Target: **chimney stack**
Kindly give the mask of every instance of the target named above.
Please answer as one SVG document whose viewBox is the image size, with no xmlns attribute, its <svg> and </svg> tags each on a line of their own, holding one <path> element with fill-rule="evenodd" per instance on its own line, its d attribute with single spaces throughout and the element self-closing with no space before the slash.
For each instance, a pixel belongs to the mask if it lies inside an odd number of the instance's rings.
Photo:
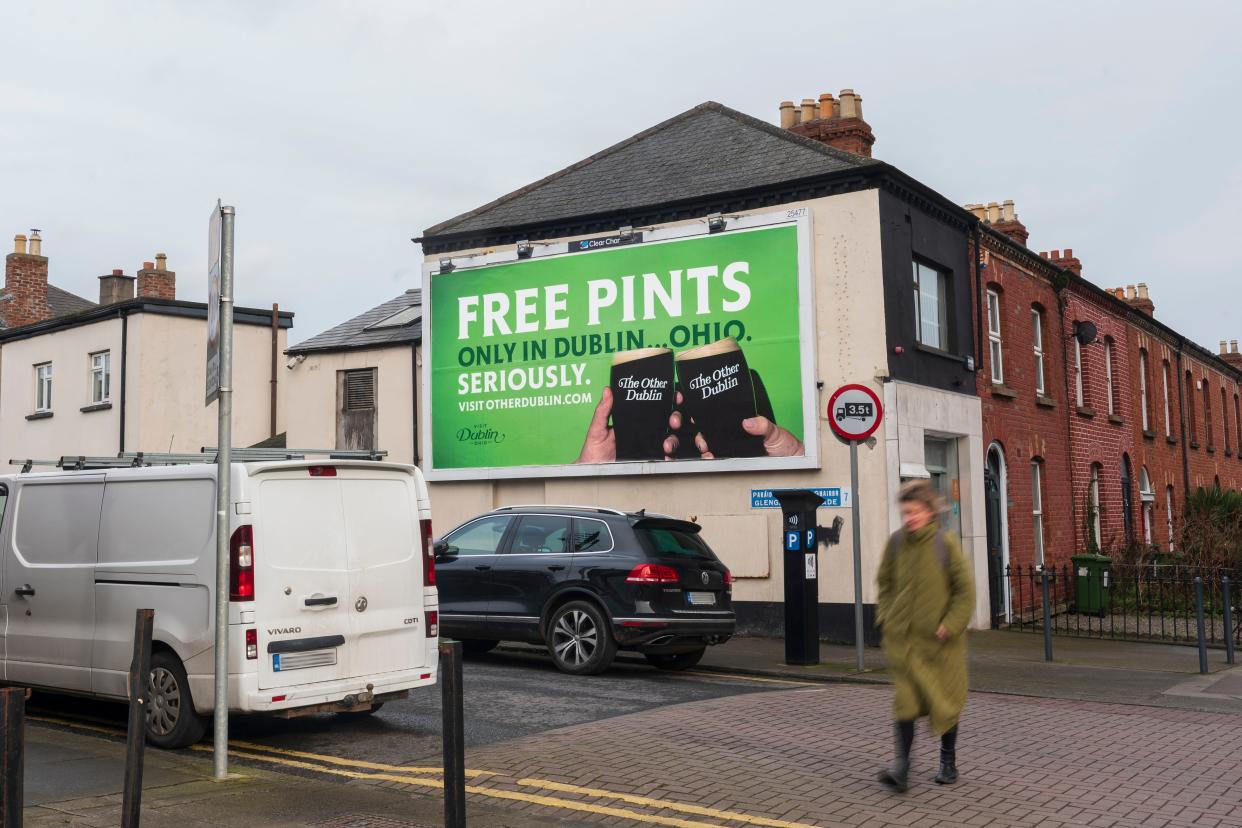
<svg viewBox="0 0 1242 828">
<path fill-rule="evenodd" d="M 41 254 L 41 238 L 38 230 L 31 230 L 29 250 L 26 236 L 20 233 L 14 237 L 14 251 L 6 256 L 4 293 L 13 298 L 0 302 L 0 315 L 5 327 L 14 328 L 35 323 L 50 318 L 51 313 L 47 303 L 48 283 L 48 259 Z"/>
<path fill-rule="evenodd" d="M 971 204 L 965 205 L 965 209 L 971 211 L 977 218 L 1022 246 L 1026 246 L 1029 237 L 1029 233 L 1024 224 L 1017 218 L 1013 199 L 1007 199 L 1001 203 L 992 202 L 985 206 L 981 204 Z"/>
<path fill-rule="evenodd" d="M 865 157 L 871 157 L 871 148 L 875 141 L 875 136 L 870 126 L 863 120 L 861 104 L 862 98 L 849 88 L 841 91 L 839 99 L 835 99 L 831 93 L 822 93 L 818 99 L 804 98 L 798 107 L 791 100 L 780 103 L 780 121 L 781 127 L 841 150 Z"/>
<path fill-rule="evenodd" d="M 1221 351 L 1220 358 L 1237 370 L 1242 371 L 1242 353 L 1239 353 L 1238 340 L 1230 340 L 1228 350 L 1226 350 L 1224 340 L 1221 341 Z"/>
<path fill-rule="evenodd" d="M 1136 309 L 1149 316 L 1154 317 L 1154 304 L 1150 298 L 1147 283 L 1140 282 L 1135 286 L 1127 286 L 1128 291 L 1133 291 L 1133 293 L 1127 297 L 1127 301 Z"/>
<path fill-rule="evenodd" d="M 135 295 L 135 277 L 125 276 L 122 269 L 115 269 L 109 274 L 98 277 L 100 282 L 99 291 L 99 305 L 108 305 L 133 299 Z"/>
<path fill-rule="evenodd" d="M 137 297 L 171 300 L 175 300 L 175 272 L 167 270 L 167 256 L 162 253 L 157 253 L 155 257 L 156 261 L 154 265 L 150 262 L 143 262 L 143 268 L 137 272 Z"/>
<path fill-rule="evenodd" d="M 1066 248 L 1063 252 L 1059 250 L 1055 250 L 1051 251 L 1051 255 L 1044 253 L 1040 253 L 1041 257 L 1046 258 L 1054 265 L 1063 269 L 1071 271 L 1074 275 L 1082 277 L 1082 264 L 1073 254 L 1072 249 Z"/>
</svg>

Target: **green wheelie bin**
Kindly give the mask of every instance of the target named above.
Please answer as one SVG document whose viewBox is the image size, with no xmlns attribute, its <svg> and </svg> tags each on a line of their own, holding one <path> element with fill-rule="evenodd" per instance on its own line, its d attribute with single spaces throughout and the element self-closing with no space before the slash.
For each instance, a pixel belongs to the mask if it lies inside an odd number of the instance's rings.
<svg viewBox="0 0 1242 828">
<path fill-rule="evenodd" d="M 1084 554 L 1071 557 L 1075 573 L 1076 597 L 1075 607 L 1076 612 L 1093 614 L 1103 617 L 1109 611 L 1110 577 L 1111 557 L 1099 554 Z"/>
</svg>

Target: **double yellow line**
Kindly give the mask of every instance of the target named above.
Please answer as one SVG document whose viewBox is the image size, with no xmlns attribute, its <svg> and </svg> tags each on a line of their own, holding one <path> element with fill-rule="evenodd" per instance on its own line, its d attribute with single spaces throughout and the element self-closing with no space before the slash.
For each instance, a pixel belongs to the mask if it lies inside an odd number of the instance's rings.
<svg viewBox="0 0 1242 828">
<path fill-rule="evenodd" d="M 520 802 L 569 811 L 606 815 L 641 823 L 682 828 L 721 828 L 721 823 L 760 826 L 764 828 L 814 828 L 806 824 L 596 788 L 583 787 L 535 778 L 521 778 L 516 781 L 517 786 L 599 800 L 606 800 L 650 809 L 713 819 L 718 822 L 704 822 L 542 794 L 466 784 L 466 792 L 482 797 Z M 230 755 L 245 760 L 357 780 L 384 781 L 443 790 L 442 768 L 395 765 L 275 747 L 239 740 L 230 740 Z M 117 727 L 39 715 L 27 715 L 30 720 L 111 736 L 123 735 L 124 730 Z M 479 781 L 500 775 L 488 771 L 467 769 L 465 773 L 468 779 Z M 193 744 L 190 749 L 197 752 L 212 753 L 212 746 Z"/>
</svg>

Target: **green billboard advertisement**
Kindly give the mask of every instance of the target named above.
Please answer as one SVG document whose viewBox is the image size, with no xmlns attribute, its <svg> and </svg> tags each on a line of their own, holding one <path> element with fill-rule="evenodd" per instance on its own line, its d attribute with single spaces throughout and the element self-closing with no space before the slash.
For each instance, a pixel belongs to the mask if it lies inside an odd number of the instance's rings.
<svg viewBox="0 0 1242 828">
<path fill-rule="evenodd" d="M 569 252 L 505 261 L 430 275 L 424 346 L 426 452 L 433 478 L 641 472 L 808 466 L 807 432 L 815 423 L 806 377 L 810 368 L 805 237 L 805 221 L 724 232 L 629 243 L 617 238 L 568 244 Z"/>
</svg>

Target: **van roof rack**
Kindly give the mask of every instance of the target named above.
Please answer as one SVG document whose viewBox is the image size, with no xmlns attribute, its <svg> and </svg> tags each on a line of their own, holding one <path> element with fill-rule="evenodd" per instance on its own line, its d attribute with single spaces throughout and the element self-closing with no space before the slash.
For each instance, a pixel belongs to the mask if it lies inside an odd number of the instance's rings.
<svg viewBox="0 0 1242 828">
<path fill-rule="evenodd" d="M 204 447 L 199 453 L 168 453 L 122 452 L 115 456 L 99 456 L 65 455 L 56 460 L 30 459 L 9 459 L 10 465 L 21 465 L 21 473 L 29 473 L 36 467 L 49 467 L 72 471 L 80 471 L 207 463 L 216 463 L 218 450 L 214 447 Z M 383 460 L 387 455 L 386 451 L 376 450 L 246 448 L 233 448 L 231 458 L 234 462 L 264 462 L 305 459 L 309 456 L 324 456 L 332 460 Z"/>
<path fill-rule="evenodd" d="M 492 510 L 497 512 L 524 509 L 549 509 L 572 510 L 601 513 L 621 516 L 626 513 L 616 509 L 604 507 L 575 505 L 569 504 L 516 504 L 499 507 Z"/>
</svg>

